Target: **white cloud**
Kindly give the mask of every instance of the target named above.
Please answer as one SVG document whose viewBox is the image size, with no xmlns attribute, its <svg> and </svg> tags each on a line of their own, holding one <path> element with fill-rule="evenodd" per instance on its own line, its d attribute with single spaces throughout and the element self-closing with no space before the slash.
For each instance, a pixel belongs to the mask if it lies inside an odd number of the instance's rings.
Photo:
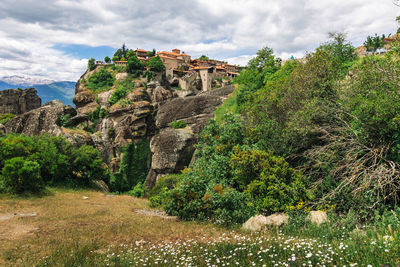
<svg viewBox="0 0 400 267">
<path fill-rule="evenodd" d="M 332 31 L 344 31 L 355 45 L 359 45 L 365 40 L 367 35 L 395 32 L 397 27 L 395 18 L 399 10 L 390 0 L 382 1 L 348 0 L 329 1 L 325 0 L 296 0 L 284 1 L 262 0 L 171 0 L 167 1 L 155 0 L 140 1 L 136 0 L 43 0 L 39 1 L 23 0 L 1 0 L 0 5 L 0 77 L 15 74 L 41 76 L 56 80 L 77 80 L 85 68 L 86 60 L 72 56 L 52 48 L 56 44 L 83 44 L 91 46 L 107 46 L 118 47 L 124 42 L 132 48 L 167 50 L 177 47 L 194 56 L 205 54 L 212 58 L 228 60 L 233 63 L 242 65 L 261 48 L 267 45 L 272 48 L 278 56 L 284 59 L 291 56 L 299 57 L 327 40 L 327 32 Z"/>
</svg>

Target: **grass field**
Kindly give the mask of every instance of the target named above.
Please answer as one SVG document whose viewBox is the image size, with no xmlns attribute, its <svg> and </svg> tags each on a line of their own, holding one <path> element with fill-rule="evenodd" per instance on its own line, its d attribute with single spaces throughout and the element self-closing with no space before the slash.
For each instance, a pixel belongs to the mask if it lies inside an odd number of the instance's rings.
<svg viewBox="0 0 400 267">
<path fill-rule="evenodd" d="M 50 194 L 43 197 L 19 197 L 0 195 L 0 266 L 336 266 L 400 266 L 400 245 L 398 231 L 388 227 L 369 227 L 355 231 L 349 229 L 344 225 L 338 228 L 336 223 L 325 224 L 321 226 L 310 225 L 300 226 L 289 225 L 279 229 L 267 229 L 261 233 L 253 234 L 241 232 L 238 228 L 227 229 L 204 223 L 183 222 L 148 208 L 148 201 L 127 196 L 106 195 L 95 191 L 50 189 Z"/>
<path fill-rule="evenodd" d="M 155 216 L 150 216 L 134 212 L 137 210 L 148 209 L 148 200 L 138 199 L 123 195 L 122 196 L 108 195 L 93 191 L 80 191 L 58 190 L 52 189 L 50 195 L 41 198 L 37 197 L 25 198 L 5 196 L 0 196 L 0 266 L 30 266 L 41 262 L 46 256 L 61 260 L 72 250 L 77 251 L 81 249 L 102 250 L 113 246 L 128 245 L 137 241 L 158 243 L 162 241 L 166 242 L 189 239 L 199 236 L 212 237 L 229 231 L 204 224 L 199 224 L 188 222 L 179 222 Z"/>
</svg>

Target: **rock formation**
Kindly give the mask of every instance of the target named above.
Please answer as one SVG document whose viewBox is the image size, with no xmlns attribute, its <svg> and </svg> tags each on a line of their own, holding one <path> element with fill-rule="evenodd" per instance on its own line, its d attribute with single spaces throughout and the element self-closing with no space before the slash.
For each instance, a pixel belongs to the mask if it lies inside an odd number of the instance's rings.
<svg viewBox="0 0 400 267">
<path fill-rule="evenodd" d="M 24 90 L 19 90 L 11 89 L 0 91 L 0 114 L 4 114 L 9 113 L 17 115 L 24 113 L 37 108 L 41 106 L 41 98 L 37 95 L 37 91 L 33 88 L 29 88 Z"/>
<path fill-rule="evenodd" d="M 18 106 L 18 112 L 28 111 L 8 121 L 0 131 L 11 132 L 32 135 L 47 133 L 54 135 L 62 135 L 74 144 L 78 146 L 89 144 L 96 147 L 112 172 L 117 172 L 122 158 L 121 149 L 130 143 L 146 139 L 150 140 L 151 160 L 150 170 L 147 176 L 146 183 L 151 189 L 159 177 L 172 173 L 177 173 L 190 164 L 194 151 L 198 136 L 210 119 L 214 117 L 214 111 L 234 89 L 233 85 L 190 96 L 186 93 L 180 93 L 172 88 L 163 73 L 157 73 L 150 83 L 144 78 L 131 79 L 128 74 L 123 72 L 114 74 L 117 84 L 121 82 L 133 83 L 134 89 L 129 89 L 126 95 L 117 102 L 111 105 L 109 100 L 117 88 L 113 85 L 107 91 L 95 92 L 86 87 L 86 79 L 103 67 L 98 67 L 92 71 L 86 71 L 76 84 L 74 102 L 76 106 L 76 110 L 70 106 L 63 106 L 60 101 L 52 101 L 40 107 L 33 96 L 34 89 L 28 89 L 25 93 L 21 93 L 18 99 L 26 99 L 25 104 Z M 181 129 L 170 128 L 171 123 L 178 120 L 185 122 L 187 127 Z M 193 90 L 190 94 L 197 94 Z M 22 104 L 22 100 L 17 100 Z"/>
</svg>

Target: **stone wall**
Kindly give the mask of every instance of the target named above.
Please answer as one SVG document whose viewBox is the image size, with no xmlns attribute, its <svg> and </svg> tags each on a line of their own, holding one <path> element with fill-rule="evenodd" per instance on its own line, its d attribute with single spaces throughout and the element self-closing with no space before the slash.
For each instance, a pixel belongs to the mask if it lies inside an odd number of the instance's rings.
<svg viewBox="0 0 400 267">
<path fill-rule="evenodd" d="M 37 91 L 33 88 L 27 88 L 29 89 L 21 90 L 9 89 L 0 91 L 0 114 L 4 114 L 9 113 L 17 115 L 22 114 L 29 111 L 41 107 L 41 98 L 37 95 Z"/>
</svg>

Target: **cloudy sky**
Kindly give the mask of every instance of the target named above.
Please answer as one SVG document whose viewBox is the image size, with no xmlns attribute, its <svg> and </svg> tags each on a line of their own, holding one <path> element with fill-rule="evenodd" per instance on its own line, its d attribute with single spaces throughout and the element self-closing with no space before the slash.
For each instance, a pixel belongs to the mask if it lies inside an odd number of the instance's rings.
<svg viewBox="0 0 400 267">
<path fill-rule="evenodd" d="M 166 50 L 178 48 L 195 57 L 205 54 L 212 58 L 227 60 L 231 63 L 244 65 L 258 50 L 266 45 L 274 49 L 276 54 L 284 59 L 291 56 L 300 57 L 307 51 L 311 51 L 320 44 L 328 40 L 327 33 L 333 31 L 345 32 L 355 46 L 361 45 L 368 35 L 394 33 L 398 26 L 394 18 L 400 14 L 400 7 L 395 6 L 391 0 L 290 0 L 283 1 L 267 0 L 117 0 L 0 0 L 0 77 L 16 75 L 55 80 L 77 80 L 86 67 L 88 58 L 93 57 L 103 59 L 105 55 L 112 56 L 113 52 L 124 43 L 130 48 Z"/>
</svg>

